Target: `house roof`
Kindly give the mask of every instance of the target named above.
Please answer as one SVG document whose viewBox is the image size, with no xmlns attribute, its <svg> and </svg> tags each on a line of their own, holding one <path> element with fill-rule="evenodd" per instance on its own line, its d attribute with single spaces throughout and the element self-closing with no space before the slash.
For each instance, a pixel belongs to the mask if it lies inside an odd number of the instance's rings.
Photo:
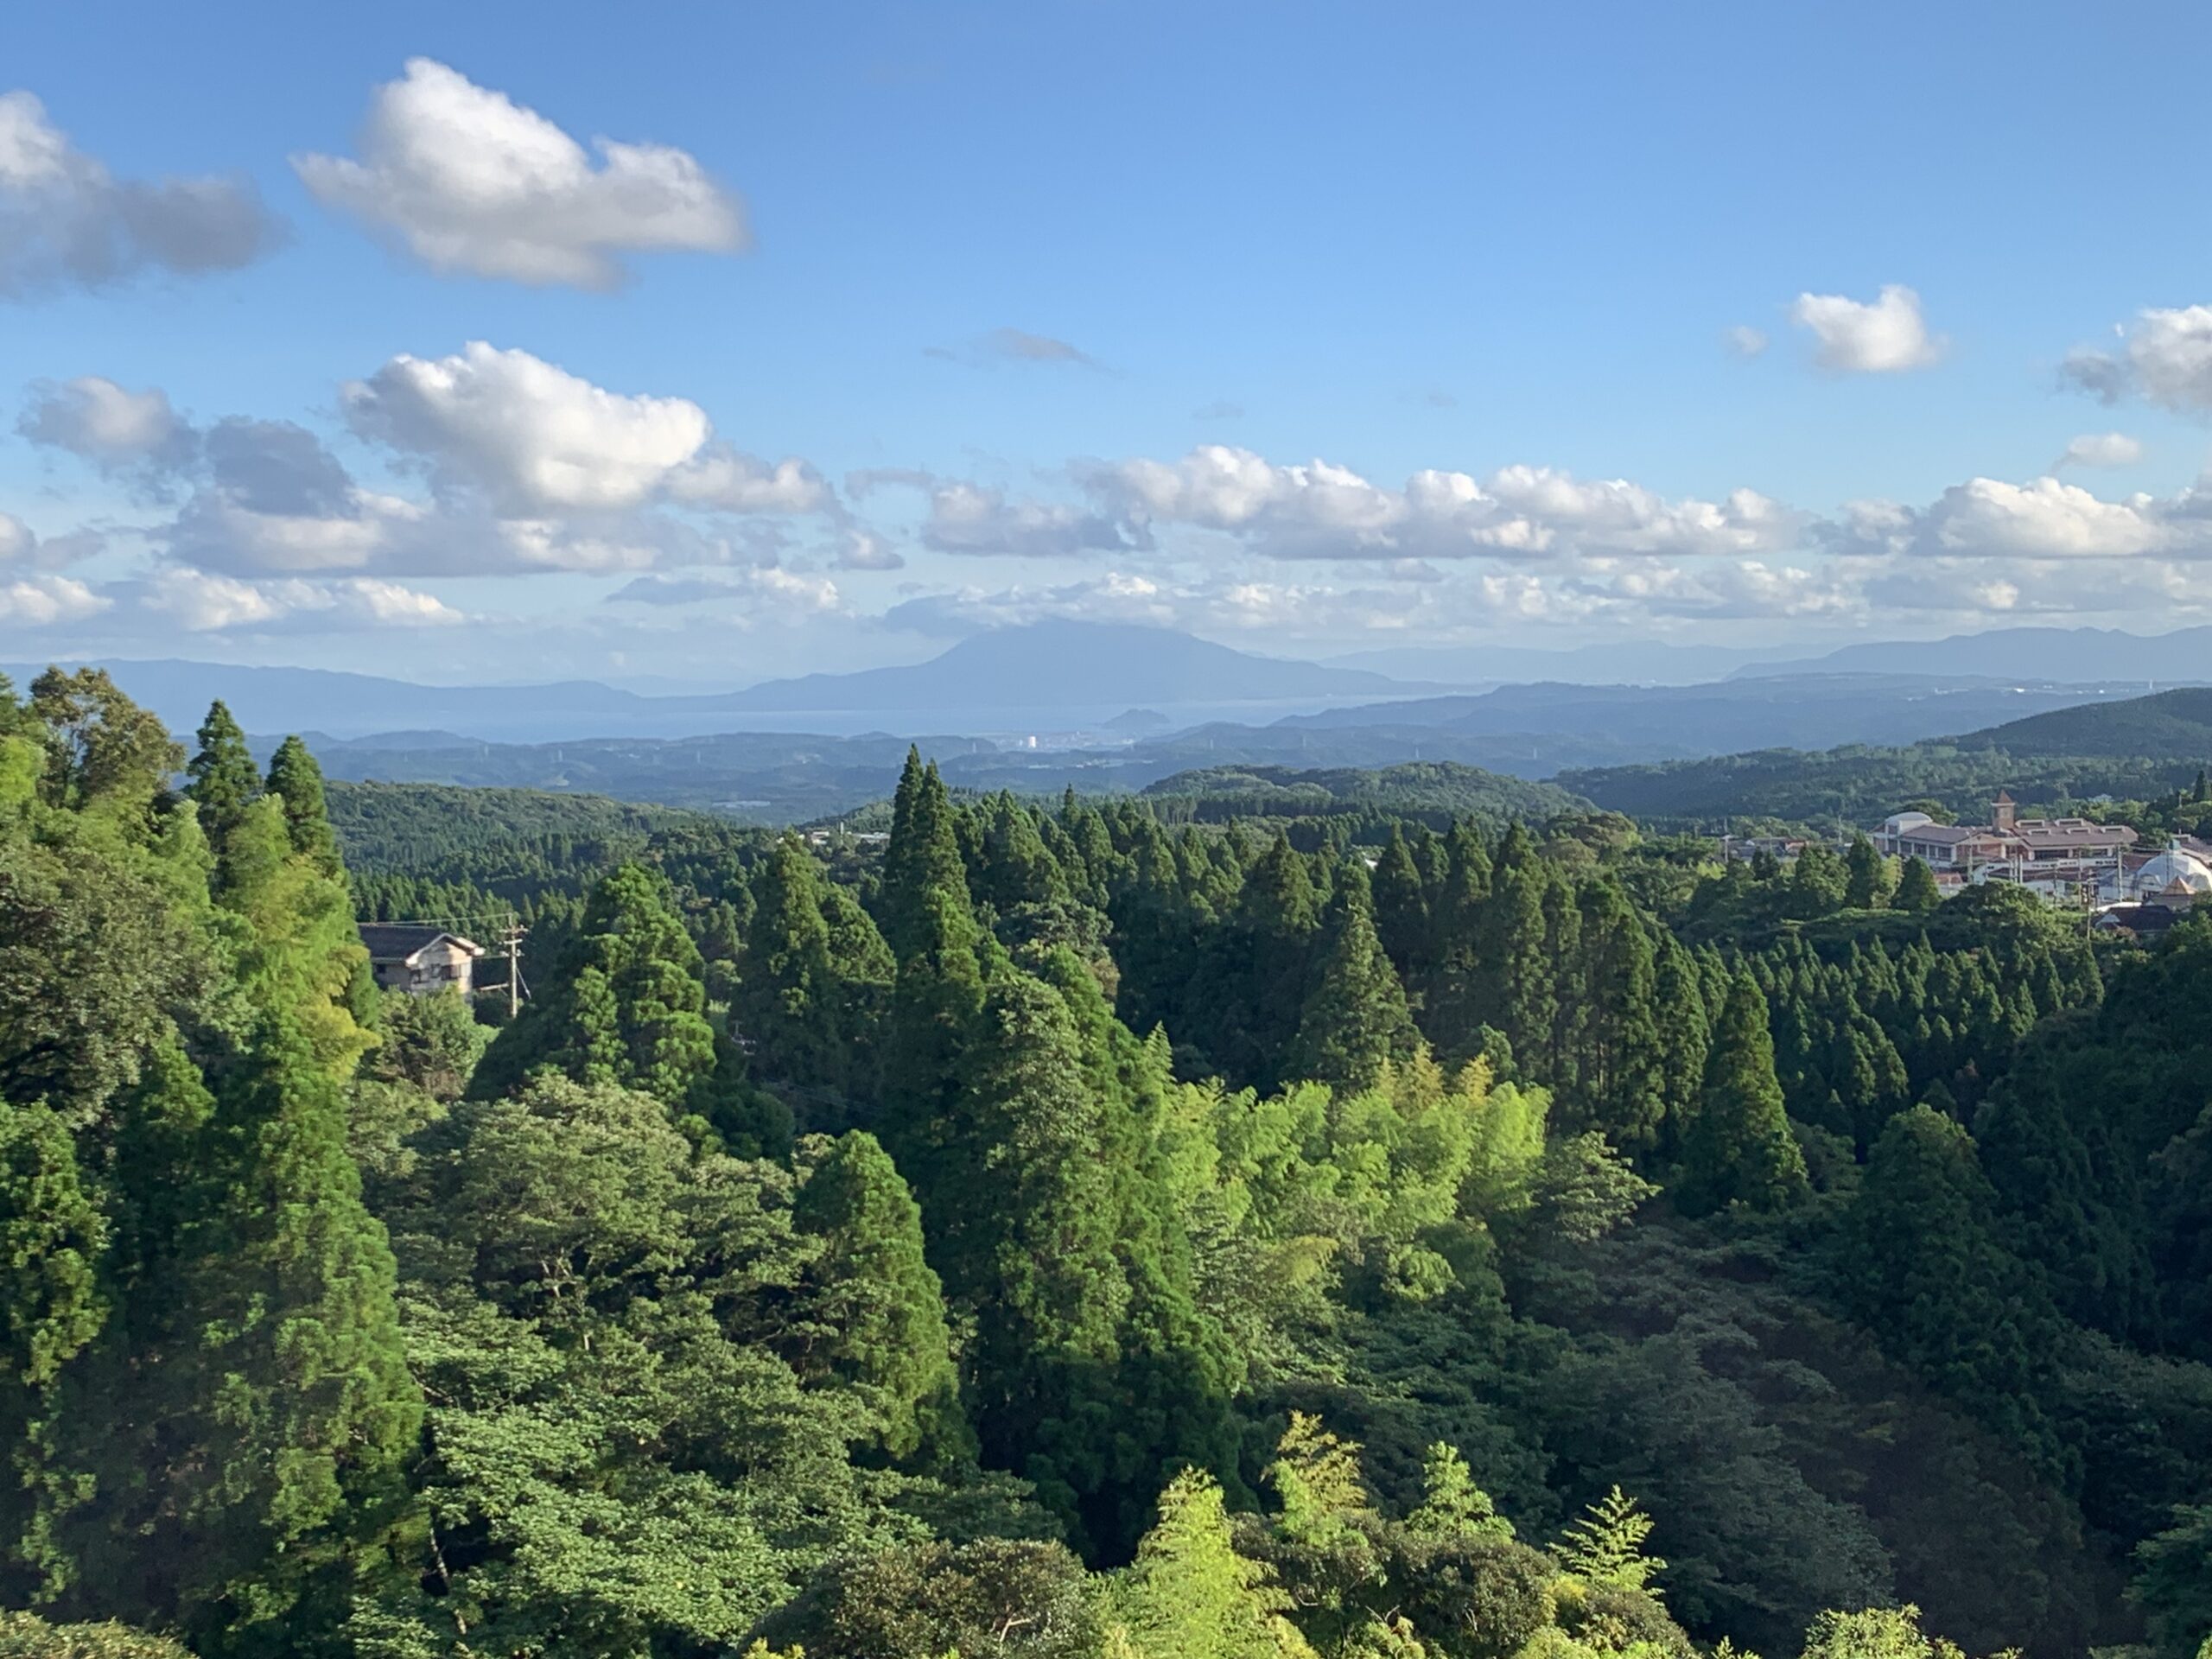
<svg viewBox="0 0 2212 1659">
<path fill-rule="evenodd" d="M 484 954 L 482 947 L 456 934 L 427 925 L 364 923 L 359 928 L 361 941 L 373 962 L 396 962 L 410 966 L 425 949 L 447 939 L 461 947 L 473 957 Z"/>
<path fill-rule="evenodd" d="M 1896 832 L 1900 839 L 1939 845 L 1957 845 L 1971 841 L 1992 837 L 1994 833 L 1985 827 L 1939 825 L 1931 822 L 1902 829 Z"/>
<path fill-rule="evenodd" d="M 2071 847 L 2113 848 L 2133 845 L 2138 839 L 2137 832 L 2127 826 L 2100 823 L 2079 818 L 2048 820 L 2022 820 L 2014 824 L 2012 835 L 2032 848 L 2044 849 Z"/>
</svg>

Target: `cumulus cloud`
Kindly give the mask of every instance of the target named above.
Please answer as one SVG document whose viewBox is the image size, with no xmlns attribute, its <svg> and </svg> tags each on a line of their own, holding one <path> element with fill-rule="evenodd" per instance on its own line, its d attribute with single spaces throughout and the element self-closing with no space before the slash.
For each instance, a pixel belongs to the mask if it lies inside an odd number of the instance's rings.
<svg viewBox="0 0 2212 1659">
<path fill-rule="evenodd" d="M 0 93 L 0 296 L 21 298 L 68 287 L 94 288 L 154 270 L 187 276 L 244 266 L 274 247 L 282 232 L 249 181 L 202 176 L 143 181 L 117 179 L 102 162 L 76 149 L 49 118 L 42 101 L 26 90 Z"/>
<path fill-rule="evenodd" d="M 340 393 L 346 416 L 357 432 L 426 461 L 442 480 L 480 485 L 503 508 L 521 512 L 557 508 L 619 508 L 639 505 L 666 484 L 671 474 L 699 453 L 712 429 L 704 410 L 686 398 L 615 394 L 520 350 L 502 351 L 475 340 L 456 355 L 429 360 L 402 354 L 365 380 L 349 383 Z"/>
<path fill-rule="evenodd" d="M 1231 533 L 1256 551 L 1283 558 L 1535 558 L 1580 554 L 1754 554 L 1789 546 L 1796 539 L 1801 521 L 1777 503 L 1745 489 L 1718 503 L 1694 499 L 1672 501 L 1625 480 L 1582 480 L 1556 468 L 1505 467 L 1480 480 L 1469 474 L 1431 469 L 1414 474 L 1400 490 L 1385 489 L 1348 467 L 1322 461 L 1285 466 L 1237 447 L 1206 444 L 1171 463 L 1145 459 L 1083 469 L 1092 493 L 1128 518 L 1139 539 L 1157 525 L 1172 524 Z"/>
<path fill-rule="evenodd" d="M 359 142 L 359 160 L 308 154 L 293 158 L 300 179 L 321 200 L 397 239 L 435 270 L 543 284 L 611 289 L 625 280 L 624 254 L 662 251 L 740 252 L 750 242 L 742 203 L 689 154 L 670 146 L 593 139 L 596 157 L 553 122 L 430 59 L 409 60 L 402 79 L 375 89 Z"/>
<path fill-rule="evenodd" d="M 1944 342 L 1929 334 L 1917 294 L 1910 287 L 1890 283 L 1871 304 L 1839 295 L 1801 294 L 1790 308 L 1791 321 L 1812 333 L 1816 342 L 1815 359 L 1823 367 L 1840 372 L 1895 372 L 1928 366 L 1941 357 Z"/>
<path fill-rule="evenodd" d="M 2177 308 L 2146 308 L 2139 313 L 2133 326 L 2124 330 L 2121 348 L 2116 353 L 2082 348 L 2069 353 L 2060 368 L 2062 380 L 2109 404 L 2132 392 L 2165 408 L 2184 412 L 2212 412 L 2212 306 L 2198 305 Z"/>
<path fill-rule="evenodd" d="M 2138 560 L 2115 564 L 2062 560 L 2007 560 L 1930 558 L 1902 563 L 1869 573 L 1863 584 L 1868 603 L 1882 611 L 1932 613 L 1967 618 L 2139 613 L 2147 611 L 2161 618 L 2206 612 L 2212 601 L 2196 572 L 2185 564 L 2163 560 Z"/>
<path fill-rule="evenodd" d="M 957 480 L 933 482 L 921 537 L 925 545 L 937 551 L 967 555 L 1021 557 L 1061 556 L 1123 550 L 1131 543 L 1123 526 L 1112 517 L 1061 504 L 1010 498 L 1001 491 Z"/>
<path fill-rule="evenodd" d="M 264 582 L 245 581 L 184 567 L 168 567 L 156 573 L 138 590 L 141 607 L 189 632 L 271 630 L 319 632 L 364 628 L 445 626 L 463 622 L 464 615 L 432 594 L 385 581 L 359 578 L 321 582 L 295 579 Z"/>
<path fill-rule="evenodd" d="M 46 575 L 0 579 L 0 625 L 40 627 L 80 621 L 107 609 L 112 602 L 80 581 L 59 575 Z"/>
<path fill-rule="evenodd" d="M 2064 450 L 2048 469 L 2054 474 L 2067 467 L 2114 467 L 2131 466 L 2141 460 L 2145 450 L 2139 440 L 2119 432 L 2080 435 L 2070 440 Z"/>
<path fill-rule="evenodd" d="M 30 400 L 17 424 L 18 433 L 35 444 L 66 450 L 110 473 L 167 469 L 188 464 L 195 450 L 198 435 L 173 409 L 166 394 L 157 387 L 134 392 L 103 377 L 87 375 L 60 383 L 41 382 L 32 386 Z"/>
<path fill-rule="evenodd" d="M 1820 527 L 1818 536 L 1838 556 L 1872 560 L 2034 560 L 2057 563 L 2094 562 L 2107 563 L 2212 557 L 2212 494 L 2196 487 L 2164 499 L 2140 493 L 2113 501 L 2079 486 L 2047 475 L 2024 484 L 1978 477 L 1948 488 L 1924 509 L 1883 500 L 1854 503 L 1837 519 Z"/>
</svg>

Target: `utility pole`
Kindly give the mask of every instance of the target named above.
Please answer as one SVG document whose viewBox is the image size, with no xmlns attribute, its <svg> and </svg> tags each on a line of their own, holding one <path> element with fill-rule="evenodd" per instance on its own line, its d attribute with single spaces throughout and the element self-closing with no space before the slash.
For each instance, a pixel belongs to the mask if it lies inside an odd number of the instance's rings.
<svg viewBox="0 0 2212 1659">
<path fill-rule="evenodd" d="M 519 923 L 518 917 L 511 913 L 505 939 L 508 961 L 508 990 L 511 1021 L 518 1015 L 522 988 L 520 965 L 522 940 L 525 931 Z"/>
<path fill-rule="evenodd" d="M 505 990 L 507 995 L 510 1023 L 518 1015 L 523 990 L 520 966 L 522 941 L 527 931 L 519 922 L 518 915 L 511 912 L 502 932 L 500 943 L 507 966 L 507 977 L 503 985 L 497 984 L 480 988 L 487 991 Z"/>
</svg>

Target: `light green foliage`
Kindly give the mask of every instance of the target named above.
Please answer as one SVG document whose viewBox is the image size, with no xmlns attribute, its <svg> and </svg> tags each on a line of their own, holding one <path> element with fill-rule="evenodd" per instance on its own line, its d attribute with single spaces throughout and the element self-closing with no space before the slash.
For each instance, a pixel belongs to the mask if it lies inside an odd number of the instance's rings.
<svg viewBox="0 0 2212 1659">
<path fill-rule="evenodd" d="M 1649 1580 L 1667 1567 L 1667 1561 L 1647 1554 L 1643 1547 L 1656 1522 L 1616 1485 L 1567 1528 L 1553 1549 L 1565 1571 L 1592 1585 L 1657 1596 Z"/>
<path fill-rule="evenodd" d="M 299 736 L 286 736 L 271 756 L 267 779 L 267 791 L 281 804 L 288 834 L 294 849 L 326 874 L 338 874 L 341 869 L 335 838 L 328 820 L 324 783 L 320 766 Z"/>
<path fill-rule="evenodd" d="M 1139 1659 L 1309 1659 L 1311 1649 L 1284 1615 L 1289 1603 L 1265 1567 L 1236 1553 L 1219 1487 L 1210 1477 L 1192 1472 L 1177 1478 L 1160 1496 L 1159 1522 L 1143 1537 L 1135 1560 L 1108 1592 L 1108 1617 L 1119 1644 L 1109 1640 L 1108 1651 Z"/>
<path fill-rule="evenodd" d="M 1920 1608 L 1909 1605 L 1896 1609 L 1872 1608 L 1857 1612 L 1827 1611 L 1819 1616 L 1808 1629 L 1802 1659 L 1966 1659 L 1960 1647 L 1944 1637 L 1926 1636 L 1920 1628 Z"/>
<path fill-rule="evenodd" d="M 0 1659 L 193 1659 L 189 1650 L 168 1638 L 144 1633 L 114 1622 L 53 1624 L 30 1612 L 0 1611 Z"/>
<path fill-rule="evenodd" d="M 1516 1534 L 1510 1522 L 1497 1513 L 1491 1497 L 1475 1483 L 1465 1460 L 1455 1447 L 1440 1441 L 1430 1446 L 1424 1458 L 1421 1503 L 1406 1517 L 1407 1529 L 1419 1536 L 1444 1540 L 1473 1538 L 1512 1539 Z"/>
<path fill-rule="evenodd" d="M 1325 1431 L 1317 1415 L 1294 1411 L 1267 1475 L 1281 1505 L 1279 1525 L 1292 1542 L 1310 1547 L 1329 1545 L 1350 1532 L 1355 1522 L 1373 1514 L 1359 1468 L 1357 1447 Z"/>
<path fill-rule="evenodd" d="M 267 793 L 248 805 L 232 826 L 219 862 L 221 915 L 237 954 L 240 982 L 258 1007 L 295 1028 L 319 1063 L 335 1077 L 348 1076 L 375 1038 L 354 1019 L 349 1001 L 357 970 L 366 959 L 352 918 L 351 901 L 342 875 L 294 846 L 282 798 Z"/>
</svg>

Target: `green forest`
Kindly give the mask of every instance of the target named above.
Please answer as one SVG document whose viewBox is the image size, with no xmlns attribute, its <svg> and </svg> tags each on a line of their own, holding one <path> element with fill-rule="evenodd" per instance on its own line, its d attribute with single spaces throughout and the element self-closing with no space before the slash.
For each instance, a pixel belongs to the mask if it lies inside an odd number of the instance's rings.
<svg viewBox="0 0 2212 1659">
<path fill-rule="evenodd" d="M 1542 793 L 1468 804 L 1459 780 L 1241 776 L 1145 798 L 959 796 L 910 754 L 882 844 L 523 791 L 329 785 L 296 738 L 261 766 L 221 704 L 183 745 L 97 671 L 48 671 L 0 711 L 0 1659 L 2203 1659 L 2212 1624 L 2212 914 L 2139 947 L 1999 886 L 1941 900 L 1929 871 L 1852 847 L 1721 869 L 1711 844 Z M 484 932 L 512 913 L 528 925 L 527 1002 L 378 990 L 355 922 L 428 919 Z"/>
</svg>

